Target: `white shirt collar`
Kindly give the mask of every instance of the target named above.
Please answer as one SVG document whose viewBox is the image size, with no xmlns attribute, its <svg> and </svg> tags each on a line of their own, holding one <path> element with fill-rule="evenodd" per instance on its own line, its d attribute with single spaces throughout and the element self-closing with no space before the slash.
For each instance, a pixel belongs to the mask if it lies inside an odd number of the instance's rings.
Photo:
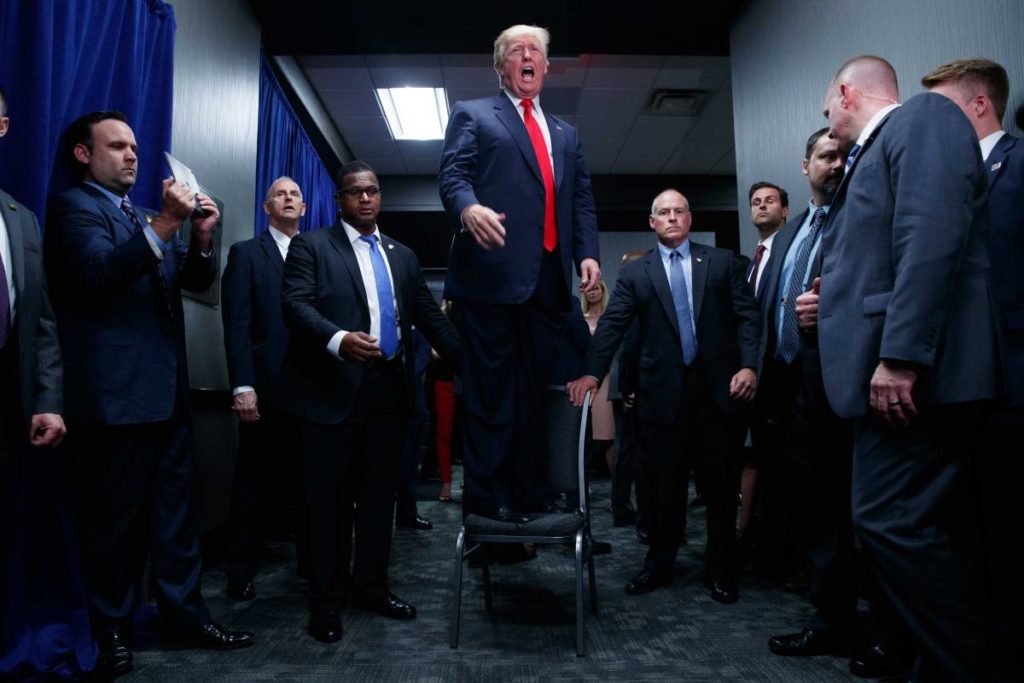
<svg viewBox="0 0 1024 683">
<path fill-rule="evenodd" d="M 780 230 L 777 230 L 763 240 L 760 240 L 758 244 L 764 246 L 766 251 L 770 251 L 773 240 Z"/>
<path fill-rule="evenodd" d="M 511 100 L 519 113 L 522 114 L 522 110 L 520 104 L 525 98 L 521 98 L 516 96 L 507 89 L 503 88 L 503 91 L 507 97 Z M 536 115 L 538 113 L 543 114 L 540 103 L 540 98 L 539 94 L 535 97 L 531 98 L 533 105 L 533 110 Z"/>
<path fill-rule="evenodd" d="M 1006 132 L 1001 129 L 980 140 L 979 143 L 983 160 L 987 160 L 989 156 L 998 142 L 1005 133 Z"/>
<path fill-rule="evenodd" d="M 354 245 L 363 235 L 352 226 L 343 220 L 341 222 L 343 228 L 351 243 Z M 380 235 L 379 230 L 376 225 L 372 234 L 377 240 L 379 244 L 380 241 Z"/>
<path fill-rule="evenodd" d="M 858 138 L 856 144 L 862 147 L 878 125 L 889 113 L 901 105 L 898 103 L 894 103 L 880 109 L 871 117 Z"/>
<path fill-rule="evenodd" d="M 292 238 L 271 224 L 268 224 L 268 229 L 272 237 L 279 247 L 286 251 Z"/>
</svg>

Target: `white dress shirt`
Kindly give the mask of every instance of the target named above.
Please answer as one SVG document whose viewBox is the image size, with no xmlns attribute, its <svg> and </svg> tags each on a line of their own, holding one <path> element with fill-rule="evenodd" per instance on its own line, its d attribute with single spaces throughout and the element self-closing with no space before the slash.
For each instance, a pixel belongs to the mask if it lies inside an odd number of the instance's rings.
<svg viewBox="0 0 1024 683">
<path fill-rule="evenodd" d="M 1005 130 L 999 130 L 987 136 L 979 141 L 979 143 L 983 160 L 987 160 L 995 146 L 1005 133 Z"/>
<path fill-rule="evenodd" d="M 10 323 L 13 330 L 15 310 L 15 299 L 16 295 L 13 277 L 13 271 L 12 256 L 7 228 L 3 216 L 2 212 L 0 212 L 0 258 L 3 264 L 6 276 L 6 282 L 2 285 L 7 287 L 9 294 L 9 301 L 10 305 L 9 318 Z"/>
<path fill-rule="evenodd" d="M 361 233 L 344 221 L 340 222 L 351 243 L 360 271 L 367 297 L 367 302 L 370 315 L 370 325 L 369 334 L 379 340 L 381 327 L 381 317 L 376 284 L 370 250 L 370 245 L 361 239 Z M 396 291 L 393 275 L 387 255 L 387 250 L 381 242 L 379 230 L 375 227 L 373 235 L 377 241 L 378 249 L 383 258 L 392 287 L 392 293 Z M 328 342 L 327 351 L 338 358 L 343 337 L 350 331 L 340 330 Z M 398 301 L 394 298 L 394 308 L 398 322 Z M 401 328 L 399 324 L 397 335 L 401 342 Z"/>
<path fill-rule="evenodd" d="M 547 122 L 540 104 L 539 96 L 533 98 L 532 116 L 539 126 L 543 136 L 551 164 L 552 174 L 554 173 L 554 164 L 551 137 Z M 505 93 L 515 106 L 516 111 L 525 124 L 524 111 L 520 104 L 524 98 L 517 97 L 506 89 Z"/>
</svg>

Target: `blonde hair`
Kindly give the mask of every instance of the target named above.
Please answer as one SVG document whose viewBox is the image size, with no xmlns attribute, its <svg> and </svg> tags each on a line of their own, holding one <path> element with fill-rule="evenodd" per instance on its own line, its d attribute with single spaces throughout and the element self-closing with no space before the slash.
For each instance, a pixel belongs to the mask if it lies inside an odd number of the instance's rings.
<svg viewBox="0 0 1024 683">
<path fill-rule="evenodd" d="M 547 29 L 533 25 L 519 24 L 510 27 L 501 32 L 494 42 L 493 62 L 496 72 L 504 60 L 508 44 L 513 38 L 524 35 L 528 35 L 538 40 L 543 52 L 544 58 L 547 59 L 550 40 L 550 34 Z"/>
<path fill-rule="evenodd" d="M 598 283 L 598 287 L 602 290 L 602 310 L 606 309 L 610 298 L 609 292 L 605 282 L 602 278 Z M 592 304 L 585 295 L 581 297 L 581 307 L 584 317 L 588 314 Z"/>
</svg>

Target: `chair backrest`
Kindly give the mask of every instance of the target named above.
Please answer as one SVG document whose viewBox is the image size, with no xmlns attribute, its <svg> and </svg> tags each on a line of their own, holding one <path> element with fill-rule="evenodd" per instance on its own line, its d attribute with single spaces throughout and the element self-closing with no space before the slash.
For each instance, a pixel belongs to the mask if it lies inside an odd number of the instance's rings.
<svg viewBox="0 0 1024 683">
<path fill-rule="evenodd" d="M 590 394 L 588 393 L 583 407 L 573 406 L 569 399 L 564 386 L 549 386 L 546 399 L 548 462 L 548 489 L 555 494 L 583 490 L 584 454 L 586 443 L 586 431 L 589 408 Z"/>
</svg>

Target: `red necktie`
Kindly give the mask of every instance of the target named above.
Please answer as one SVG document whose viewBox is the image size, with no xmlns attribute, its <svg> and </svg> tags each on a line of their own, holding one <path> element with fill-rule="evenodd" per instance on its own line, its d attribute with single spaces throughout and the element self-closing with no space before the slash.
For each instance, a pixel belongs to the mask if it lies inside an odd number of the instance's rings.
<svg viewBox="0 0 1024 683">
<path fill-rule="evenodd" d="M 756 293 L 758 272 L 763 256 L 766 249 L 764 244 L 759 244 L 756 250 L 752 270 L 748 281 L 752 290 Z"/>
<path fill-rule="evenodd" d="M 555 207 L 555 194 L 553 172 L 547 147 L 540 127 L 532 114 L 533 101 L 529 99 L 521 100 L 524 122 L 536 156 L 543 180 L 545 192 L 545 210 L 543 240 L 544 249 L 549 252 L 553 251 L 557 246 L 558 242 Z"/>
</svg>

